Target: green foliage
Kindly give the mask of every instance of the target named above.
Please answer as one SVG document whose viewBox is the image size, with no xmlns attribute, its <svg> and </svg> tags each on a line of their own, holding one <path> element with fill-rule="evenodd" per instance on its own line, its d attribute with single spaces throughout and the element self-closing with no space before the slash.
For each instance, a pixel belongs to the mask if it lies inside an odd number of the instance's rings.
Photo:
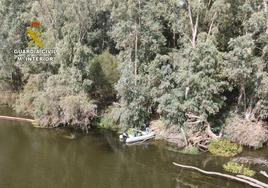
<svg viewBox="0 0 268 188">
<path fill-rule="evenodd" d="M 236 155 L 242 152 L 242 147 L 239 145 L 231 142 L 227 140 L 219 140 L 215 141 L 212 141 L 208 146 L 208 151 L 214 155 L 227 157 L 231 157 Z"/>
<path fill-rule="evenodd" d="M 182 150 L 178 152 L 180 152 L 180 153 L 192 155 L 196 155 L 200 153 L 197 147 L 195 147 L 190 145 L 186 147 Z"/>
<path fill-rule="evenodd" d="M 191 129 L 202 130 L 208 122 L 217 130 L 222 128 L 213 124 L 220 114 L 229 110 L 228 106 L 237 104 L 237 112 L 246 115 L 246 111 L 251 111 L 252 116 L 256 118 L 265 117 L 266 111 L 266 92 L 261 93 L 266 75 L 265 64 L 263 60 L 265 47 L 267 42 L 259 32 L 265 32 L 266 26 L 263 21 L 265 17 L 263 4 L 256 4 L 243 1 L 235 2 L 227 0 L 218 0 L 209 3 L 202 1 L 190 1 L 186 3 L 177 4 L 173 1 L 168 1 L 164 4 L 160 1 L 149 1 L 140 3 L 136 2 L 115 3 L 112 14 L 116 23 L 111 34 L 115 40 L 120 51 L 119 55 L 121 76 L 117 85 L 117 89 L 123 113 L 121 117 L 121 124 L 128 126 L 141 126 L 145 123 L 155 114 L 159 115 L 165 119 L 167 126 L 176 125 Z M 147 24 L 151 24 L 150 19 L 154 20 L 158 20 L 149 28 L 158 28 L 147 33 Z M 150 16 L 144 17 L 143 12 L 150 12 Z M 153 43 L 154 37 L 158 37 L 158 43 Z M 256 25 L 252 20 L 258 20 Z M 254 11 L 261 12 L 255 15 Z M 145 51 L 148 56 L 143 56 Z M 157 7 L 154 11 L 151 7 Z M 144 49 L 145 43 L 147 47 Z"/>
<path fill-rule="evenodd" d="M 101 128 L 109 129 L 114 130 L 118 129 L 118 125 L 120 117 L 121 113 L 120 115 L 119 108 L 115 106 L 111 106 L 107 108 L 103 114 L 100 120 L 100 121 L 97 126 Z"/>
<path fill-rule="evenodd" d="M 232 162 L 231 161 L 229 162 L 228 163 L 223 165 L 224 170 L 228 172 L 234 173 L 235 174 L 239 174 L 247 176 L 251 176 L 250 177 L 255 175 L 256 172 L 255 171 L 250 169 L 250 168 L 243 165 L 238 164 L 240 163 Z"/>
<path fill-rule="evenodd" d="M 24 90 L 20 93 L 17 100 L 16 99 L 15 107 L 16 111 L 21 114 L 30 115 L 30 116 L 34 114 L 33 113 L 35 109 L 34 105 L 34 101 L 38 95 L 42 91 L 44 86 L 43 86 L 48 76 L 49 75 L 43 74 L 32 74 L 28 80 L 27 84 L 24 86 Z"/>
<path fill-rule="evenodd" d="M 118 63 L 115 57 L 108 52 L 106 50 L 104 53 L 100 55 L 93 59 L 91 64 L 90 67 L 90 72 L 89 79 L 93 81 L 92 85 L 91 94 L 93 97 L 100 98 L 106 98 L 115 96 L 115 85 L 118 80 L 120 75 L 118 69 L 117 70 Z"/>
<path fill-rule="evenodd" d="M 25 31 L 24 20 L 23 14 L 28 11 L 32 1 L 26 1 L 24 0 L 19 3 L 13 0 L 2 0 L 0 3 L 0 42 L 1 40 L 0 47 L 0 90 L 4 90 L 19 91 L 22 87 L 23 82 L 22 78 L 22 74 L 20 68 L 16 63 L 13 52 L 14 49 L 21 47 L 25 47 L 26 43 L 26 38 L 23 32 Z"/>
<path fill-rule="evenodd" d="M 124 127 L 142 127 L 148 124 L 151 114 L 152 100 L 150 93 L 149 83 L 146 78 L 148 76 L 147 71 L 151 60 L 155 58 L 156 54 L 161 53 L 166 50 L 165 47 L 165 38 L 163 32 L 165 26 L 161 23 L 162 19 L 157 11 L 156 7 L 160 7 L 161 2 L 149 1 L 125 1 L 123 2 L 117 2 L 112 12 L 113 19 L 115 23 L 112 30 L 111 35 L 117 44 L 117 48 L 120 50 L 119 59 L 121 63 L 119 68 L 121 76 L 116 86 L 117 92 L 120 97 L 121 109 L 122 114 L 120 118 L 120 124 Z"/>
<path fill-rule="evenodd" d="M 94 61 L 99 63 L 107 81 L 113 88 L 119 79 L 120 77 L 120 74 L 118 68 L 118 61 L 115 56 L 114 56 L 107 51 L 104 51 L 103 53 L 95 58 Z"/>
<path fill-rule="evenodd" d="M 82 1 L 77 2 L 69 1 L 60 1 L 54 2 L 49 0 L 35 1 L 24 1 L 18 4 L 14 1 L 0 1 L 1 5 L 0 17 L 2 22 L 0 36 L 4 41 L 2 44 L 7 46 L 1 46 L 0 61 L 1 61 L 0 68 L 1 75 L 0 84 L 0 89 L 23 89 L 20 93 L 15 106 L 17 111 L 22 112 L 39 120 L 41 125 L 50 127 L 67 126 L 77 128 L 81 128 L 87 130 L 93 118 L 97 116 L 97 107 L 94 99 L 100 99 L 99 95 L 104 96 L 108 96 L 115 95 L 113 87 L 118 78 L 119 74 L 116 69 L 117 67 L 117 62 L 114 56 L 106 52 L 94 59 L 96 53 L 101 53 L 109 47 L 109 51 L 115 51 L 111 39 L 108 35 L 108 31 L 111 27 L 110 14 L 94 1 Z M 54 48 L 58 50 L 54 62 L 17 62 L 14 58 L 13 49 L 23 49 L 27 48 L 26 23 L 34 19 L 41 22 L 43 30 L 42 35 L 42 40 L 46 48 Z M 7 9 L 10 5 L 13 9 Z"/>
<path fill-rule="evenodd" d="M 173 119 L 180 118 L 179 121 L 174 121 L 171 123 L 184 123 L 186 119 L 182 115 L 189 112 L 201 117 L 202 117 L 204 121 L 210 116 L 218 113 L 223 106 L 225 98 L 222 94 L 227 87 L 228 89 L 228 83 L 221 77 L 222 65 L 222 58 L 221 53 L 217 50 L 213 40 L 204 40 L 200 35 L 200 41 L 195 48 L 191 48 L 183 54 L 174 56 L 175 62 L 170 62 L 166 65 L 161 68 L 168 70 L 167 74 L 164 78 L 169 78 L 168 82 L 163 82 L 157 87 L 161 88 L 166 87 L 163 95 L 159 97 L 159 111 L 164 112 L 166 108 L 169 117 L 172 113 L 174 117 Z"/>
<path fill-rule="evenodd" d="M 268 71 L 267 2 L 258 0 L 251 1 L 239 0 L 216 0 L 212 1 L 202 0 L 195 0 L 183 1 L 169 0 L 125 1 L 121 0 L 107 1 L 81 0 L 75 1 L 70 0 L 62 1 L 41 0 L 37 1 L 23 1 L 19 4 L 13 0 L 1 0 L 0 5 L 0 90 L 20 91 L 16 104 L 17 111 L 22 111 L 40 120 L 44 126 L 58 126 L 86 124 L 96 116 L 96 103 L 99 109 L 104 109 L 104 104 L 111 104 L 113 99 L 120 104 L 116 108 L 116 122 L 121 127 L 126 129 L 130 127 L 143 127 L 148 124 L 151 119 L 158 117 L 164 120 L 167 126 L 185 130 L 186 139 L 192 136 L 194 130 L 197 135 L 207 134 L 205 130 L 210 126 L 214 132 L 222 129 L 222 124 L 215 124 L 220 119 L 225 120 L 227 114 L 232 110 L 238 115 L 246 120 L 268 122 Z M 32 20 L 39 20 L 42 24 L 43 31 L 42 40 L 47 48 L 54 48 L 58 50 L 53 62 L 46 63 L 34 62 L 17 62 L 12 51 L 17 48 L 26 49 L 28 40 L 25 34 L 26 24 Z M 108 124 L 113 113 L 107 112 L 102 120 L 102 124 Z"/>
<path fill-rule="evenodd" d="M 54 127 L 63 126 L 67 126 L 77 128 L 81 128 L 87 130 L 88 126 L 90 122 L 96 115 L 96 105 L 93 104 L 85 93 L 83 89 L 83 81 L 81 75 L 79 71 L 73 68 L 65 70 L 57 75 L 50 76 L 47 81 L 44 87 L 44 90 L 38 94 L 34 101 L 34 110 L 33 114 L 35 118 L 39 120 L 40 124 L 44 126 L 50 126 Z"/>
</svg>

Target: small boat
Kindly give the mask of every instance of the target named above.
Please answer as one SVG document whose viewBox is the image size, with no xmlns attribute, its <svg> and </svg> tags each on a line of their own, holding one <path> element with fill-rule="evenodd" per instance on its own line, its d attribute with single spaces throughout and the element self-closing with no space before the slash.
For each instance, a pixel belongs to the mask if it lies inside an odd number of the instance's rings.
<svg viewBox="0 0 268 188">
<path fill-rule="evenodd" d="M 127 132 L 125 132 L 119 136 L 120 141 L 123 142 L 128 143 L 126 144 L 130 143 L 141 142 L 151 139 L 155 137 L 155 133 L 148 128 L 147 127 L 146 131 L 143 131 L 135 129 L 131 129 Z"/>
</svg>

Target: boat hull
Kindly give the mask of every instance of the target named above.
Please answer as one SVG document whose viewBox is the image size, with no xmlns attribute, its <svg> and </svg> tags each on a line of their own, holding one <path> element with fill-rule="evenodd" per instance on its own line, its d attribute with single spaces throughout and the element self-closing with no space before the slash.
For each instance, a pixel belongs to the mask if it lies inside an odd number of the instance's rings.
<svg viewBox="0 0 268 188">
<path fill-rule="evenodd" d="M 130 143 L 139 142 L 151 139 L 155 137 L 155 133 L 154 132 L 150 132 L 152 133 L 149 133 L 145 135 L 135 137 L 129 138 L 128 137 L 125 141 L 126 143 Z"/>
</svg>

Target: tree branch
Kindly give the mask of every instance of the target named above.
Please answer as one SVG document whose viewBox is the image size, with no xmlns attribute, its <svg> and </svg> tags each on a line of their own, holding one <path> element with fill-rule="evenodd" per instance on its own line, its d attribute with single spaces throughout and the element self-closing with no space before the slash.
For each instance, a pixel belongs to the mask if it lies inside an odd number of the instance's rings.
<svg viewBox="0 0 268 188">
<path fill-rule="evenodd" d="M 245 179 L 257 184 L 262 186 L 266 188 L 268 188 L 268 184 L 266 184 L 255 179 L 242 175 L 237 175 L 237 177 Z"/>
<path fill-rule="evenodd" d="M 192 40 L 190 40 L 192 44 L 193 48 L 195 48 L 195 40 L 197 32 L 197 29 L 199 16 L 197 16 L 195 26 L 194 26 L 192 14 L 191 8 L 189 4 L 188 5 L 188 14 L 190 22 L 190 26 L 192 31 Z"/>
<path fill-rule="evenodd" d="M 263 0 L 264 8 L 265 13 L 267 14 L 268 12 L 268 4 L 267 0 Z M 268 20 L 267 23 L 266 34 L 268 34 Z"/>
<path fill-rule="evenodd" d="M 182 165 L 177 163 L 173 162 L 174 165 L 183 168 L 195 170 L 203 174 L 209 175 L 213 175 L 222 177 L 237 181 L 250 185 L 254 187 L 261 188 L 268 188 L 268 185 L 255 179 L 251 178 L 249 179 L 251 180 L 244 179 L 240 177 L 230 175 L 217 172 L 206 171 L 193 166 Z"/>
<path fill-rule="evenodd" d="M 217 14 L 217 12 L 215 12 L 212 18 L 212 20 L 209 28 L 208 35 L 209 36 L 211 34 L 214 22 L 216 18 Z"/>
<path fill-rule="evenodd" d="M 192 32 L 193 33 L 194 32 L 194 28 L 192 16 L 191 8 L 189 4 L 188 5 L 188 15 L 190 20 L 190 24 Z"/>
<path fill-rule="evenodd" d="M 196 19 L 195 24 L 193 36 L 193 40 L 192 38 L 193 42 L 193 46 L 195 49 L 196 43 L 197 33 L 198 29 L 199 19 L 199 15 L 198 13 Z"/>
<path fill-rule="evenodd" d="M 264 176 L 268 178 L 268 174 L 264 171 L 260 171 L 260 175 L 261 174 Z"/>
</svg>

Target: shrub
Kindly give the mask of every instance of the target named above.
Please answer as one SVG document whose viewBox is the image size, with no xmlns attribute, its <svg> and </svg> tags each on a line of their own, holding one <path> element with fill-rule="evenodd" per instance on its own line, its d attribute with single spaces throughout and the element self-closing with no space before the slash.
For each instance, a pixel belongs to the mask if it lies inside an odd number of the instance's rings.
<svg viewBox="0 0 268 188">
<path fill-rule="evenodd" d="M 34 108 L 34 104 L 33 103 L 36 98 L 40 93 L 38 92 L 42 91 L 44 83 L 46 80 L 48 76 L 49 75 L 43 74 L 33 74 L 29 77 L 28 81 L 19 95 L 16 101 L 15 106 L 16 112 L 19 113 L 31 116 L 33 115 Z"/>
<path fill-rule="evenodd" d="M 231 162 L 227 162 L 229 163 L 223 165 L 224 170 L 228 172 L 230 172 L 236 174 L 241 174 L 247 176 L 253 176 L 255 175 L 255 171 L 250 169 L 250 168 L 240 164 L 233 162 L 229 161 Z"/>
<path fill-rule="evenodd" d="M 101 118 L 100 121 L 97 126 L 101 128 L 109 129 L 113 130 L 118 129 L 118 128 L 117 124 L 119 123 L 120 113 L 119 109 L 118 107 L 113 105 L 113 106 L 108 107 L 108 108 L 104 113 Z"/>
<path fill-rule="evenodd" d="M 240 144 L 246 146 L 252 147 L 256 149 L 262 147 L 264 143 L 268 142 L 268 131 L 266 127 L 265 129 L 265 123 L 260 121 L 254 121 L 246 120 L 237 116 L 235 116 L 228 121 L 224 131 L 225 136 L 232 141 Z"/>
<path fill-rule="evenodd" d="M 93 100 L 91 100 L 83 90 L 83 82 L 78 70 L 74 69 L 68 69 L 56 75 L 50 76 L 47 81 L 44 85 L 44 88 L 34 100 L 33 102 L 34 110 L 33 114 L 35 119 L 39 120 L 41 126 L 50 127 L 55 127 L 66 126 L 74 128 L 80 128 L 86 130 L 90 124 L 92 119 L 96 116 L 96 106 Z"/>
<path fill-rule="evenodd" d="M 45 95 L 40 96 L 35 102 L 35 110 L 34 112 L 35 118 L 39 120 L 41 126 L 49 127 L 53 127 L 66 126 L 74 128 L 80 128 L 86 131 L 92 120 L 96 115 L 96 105 L 87 99 L 85 95 L 81 94 L 77 95 L 73 95 L 62 97 L 58 100 L 53 100 L 49 96 Z"/>
<path fill-rule="evenodd" d="M 119 78 L 120 74 L 117 68 L 118 64 L 117 60 L 116 59 L 113 55 L 109 54 L 109 52 L 105 51 L 105 52 L 95 58 L 91 63 L 89 73 L 90 71 L 89 77 L 91 81 L 92 79 L 92 87 L 90 92 L 92 97 L 97 98 L 101 100 L 113 97 L 116 95 L 115 90 L 115 85 Z"/>
<path fill-rule="evenodd" d="M 11 106 L 15 103 L 17 96 L 18 98 L 18 93 L 15 93 L 11 91 L 1 91 L 0 89 L 0 105 L 6 105 Z"/>
<path fill-rule="evenodd" d="M 209 152 L 215 155 L 221 156 L 228 157 L 234 156 L 242 152 L 242 147 L 239 145 L 231 142 L 227 140 L 216 140 L 218 141 L 213 141 L 209 144 L 208 148 Z"/>
<path fill-rule="evenodd" d="M 188 146 L 184 148 L 184 149 L 180 151 L 180 153 L 192 155 L 196 155 L 200 153 L 197 147 L 195 147 L 191 145 Z"/>
<path fill-rule="evenodd" d="M 113 86 L 116 84 L 119 79 L 120 75 L 118 68 L 118 62 L 115 56 L 111 55 L 108 51 L 104 51 L 101 55 L 97 56 L 94 60 L 94 63 L 99 63 L 105 77 L 109 83 Z"/>
</svg>

